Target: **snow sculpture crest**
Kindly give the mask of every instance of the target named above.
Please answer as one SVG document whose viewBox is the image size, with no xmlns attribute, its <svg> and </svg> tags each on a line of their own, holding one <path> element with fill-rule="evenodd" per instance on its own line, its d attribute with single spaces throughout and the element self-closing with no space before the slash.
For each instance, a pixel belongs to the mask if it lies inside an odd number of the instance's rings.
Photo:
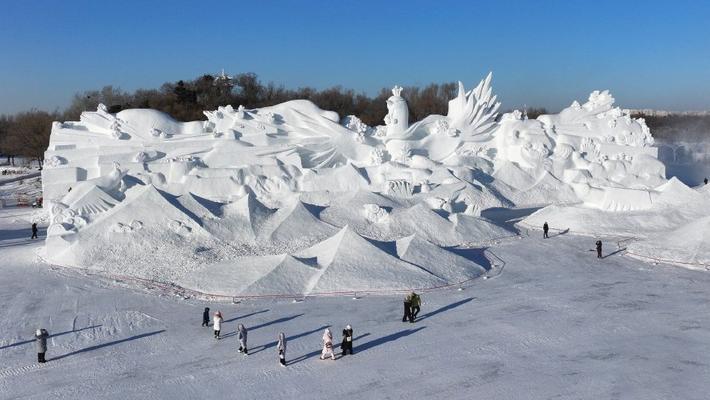
<svg viewBox="0 0 710 400">
<path fill-rule="evenodd" d="M 402 87 L 396 85 L 392 90 L 393 95 L 387 99 L 387 103 L 388 113 L 385 117 L 384 121 L 387 126 L 387 136 L 396 136 L 400 135 L 406 131 L 408 127 L 408 109 L 406 101 L 401 97 Z"/>
<path fill-rule="evenodd" d="M 493 95 L 491 85 L 492 73 L 489 73 L 486 78 L 479 83 L 473 90 L 466 92 L 463 83 L 459 82 L 457 97 L 449 101 L 447 118 L 448 116 L 450 128 L 459 130 L 464 137 L 469 137 L 490 133 L 496 125 L 495 120 L 498 114 L 500 103 L 496 102 L 497 96 Z"/>
</svg>

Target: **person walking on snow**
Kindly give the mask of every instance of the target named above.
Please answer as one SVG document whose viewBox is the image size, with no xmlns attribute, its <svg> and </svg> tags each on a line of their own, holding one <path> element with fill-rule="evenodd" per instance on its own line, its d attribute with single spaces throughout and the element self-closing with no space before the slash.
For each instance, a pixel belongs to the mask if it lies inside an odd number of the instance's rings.
<svg viewBox="0 0 710 400">
<path fill-rule="evenodd" d="M 352 356 L 353 352 L 353 328 L 348 324 L 342 332 L 343 339 L 341 345 L 342 356 L 348 355 L 348 351 Z"/>
<path fill-rule="evenodd" d="M 287 343 L 284 332 L 281 332 L 278 337 L 277 351 L 279 356 L 279 361 L 280 365 L 285 367 L 286 365 L 285 356 L 286 358 L 286 349 Z"/>
<path fill-rule="evenodd" d="M 221 323 L 222 325 L 223 319 L 222 315 L 220 311 L 218 311 L 214 314 L 213 318 L 213 322 L 214 336 L 216 339 L 220 339 Z"/>
<path fill-rule="evenodd" d="M 410 321 L 412 324 L 415 320 L 417 316 L 420 311 L 421 299 L 419 295 L 412 291 L 411 296 L 412 296 L 411 311 Z"/>
<path fill-rule="evenodd" d="M 412 321 L 411 320 L 411 316 L 412 296 L 411 298 L 412 293 L 410 293 L 405 296 L 404 303 L 404 315 L 402 319 L 402 322 L 406 322 L 408 320 Z"/>
<path fill-rule="evenodd" d="M 209 326 L 209 322 L 210 316 L 209 318 L 210 313 L 210 309 L 209 307 L 205 307 L 203 314 L 202 326 L 205 327 Z"/>
<path fill-rule="evenodd" d="M 49 335 L 47 330 L 41 328 L 36 330 L 35 334 L 37 351 L 38 355 L 38 363 L 46 363 L 45 355 L 47 348 L 47 344 L 46 342 Z"/>
<path fill-rule="evenodd" d="M 544 222 L 543 227 L 543 238 L 549 238 L 548 234 L 549 228 L 548 223 L 546 222 Z"/>
<path fill-rule="evenodd" d="M 31 227 L 32 232 L 32 236 L 31 239 L 39 238 L 38 237 L 38 232 L 37 223 L 33 223 Z"/>
<path fill-rule="evenodd" d="M 243 354 L 246 355 L 248 354 L 247 345 L 247 330 L 243 324 L 239 324 L 237 328 L 237 334 L 239 343 L 239 347 L 238 351 Z"/>
<path fill-rule="evenodd" d="M 332 360 L 335 360 L 335 355 L 334 355 L 332 339 L 332 334 L 329 328 L 326 328 L 324 332 L 322 337 L 323 343 L 322 353 L 321 354 L 320 359 L 323 360 L 329 356 L 330 356 Z"/>
<path fill-rule="evenodd" d="M 601 240 L 597 240 L 596 243 L 597 258 L 602 258 L 602 244 Z"/>
</svg>

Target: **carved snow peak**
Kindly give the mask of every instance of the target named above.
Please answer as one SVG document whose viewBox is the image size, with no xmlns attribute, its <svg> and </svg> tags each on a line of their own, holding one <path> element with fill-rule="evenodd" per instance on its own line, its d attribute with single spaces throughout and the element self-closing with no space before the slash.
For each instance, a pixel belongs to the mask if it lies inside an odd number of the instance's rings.
<svg viewBox="0 0 710 400">
<path fill-rule="evenodd" d="M 459 130 L 464 138 L 490 133 L 497 123 L 495 121 L 498 114 L 500 103 L 496 102 L 497 96 L 493 95 L 491 85 L 492 73 L 490 73 L 472 90 L 466 93 L 463 83 L 459 81 L 458 93 L 456 97 L 449 102 L 449 109 L 447 115 L 451 128 Z"/>
<path fill-rule="evenodd" d="M 401 97 L 401 93 L 403 89 L 401 86 L 396 85 L 392 88 L 392 92 L 393 96 L 397 97 Z"/>
<path fill-rule="evenodd" d="M 609 92 L 609 90 L 600 91 L 595 89 L 590 95 L 588 100 L 582 107 L 589 111 L 599 111 L 611 109 L 612 105 L 614 104 L 615 100 Z"/>
</svg>

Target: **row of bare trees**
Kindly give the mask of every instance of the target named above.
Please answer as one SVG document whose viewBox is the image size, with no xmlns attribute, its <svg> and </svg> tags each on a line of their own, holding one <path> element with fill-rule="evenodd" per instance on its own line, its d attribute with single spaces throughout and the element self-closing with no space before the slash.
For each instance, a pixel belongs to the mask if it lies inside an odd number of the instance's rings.
<svg viewBox="0 0 710 400">
<path fill-rule="evenodd" d="M 44 158 L 44 152 L 48 145 L 52 122 L 59 119 L 59 114 L 36 110 L 29 110 L 31 111 L 21 112 L 10 116 L 4 115 L 0 115 L 0 154 L 7 158 L 7 163 L 15 165 L 15 156 L 21 156 L 38 161 L 41 169 Z"/>
</svg>

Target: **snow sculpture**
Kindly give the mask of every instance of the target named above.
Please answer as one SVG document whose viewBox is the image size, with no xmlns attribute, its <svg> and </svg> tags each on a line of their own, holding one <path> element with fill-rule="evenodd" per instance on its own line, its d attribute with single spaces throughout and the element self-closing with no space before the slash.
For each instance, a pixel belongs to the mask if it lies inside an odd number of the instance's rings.
<svg viewBox="0 0 710 400">
<path fill-rule="evenodd" d="M 388 114 L 385 116 L 384 120 L 387 127 L 387 136 L 396 136 L 400 135 L 406 131 L 409 125 L 408 122 L 409 115 L 406 101 L 401 97 L 402 87 L 398 86 L 394 86 L 392 90 L 392 96 L 388 98 L 387 103 Z"/>
<path fill-rule="evenodd" d="M 385 160 L 385 151 L 381 148 L 377 147 L 377 148 L 372 149 L 370 155 L 370 164 L 373 165 L 378 165 L 382 164 Z"/>
<path fill-rule="evenodd" d="M 398 197 L 411 197 L 413 191 L 413 187 L 410 181 L 404 180 L 394 180 L 387 183 L 387 193 L 393 196 Z"/>
<path fill-rule="evenodd" d="M 172 220 L 174 221 L 170 221 L 169 226 L 174 232 L 180 235 L 187 235 L 191 233 L 192 229 L 186 222 L 177 220 Z"/>
<path fill-rule="evenodd" d="M 363 209 L 364 213 L 367 220 L 372 223 L 376 223 L 385 221 L 389 214 L 388 214 L 387 210 L 381 207 L 376 204 L 364 204 Z"/>
<path fill-rule="evenodd" d="M 237 120 L 244 120 L 246 117 L 246 113 L 245 108 L 243 105 L 239 105 L 237 110 L 235 114 L 235 116 Z"/>
<path fill-rule="evenodd" d="M 287 263 L 278 268 L 260 268 L 271 271 L 292 270 L 307 283 L 315 269 L 294 258 L 307 246 L 317 259 L 332 259 L 360 253 L 333 250 L 344 236 L 348 245 L 358 242 L 365 251 L 378 252 L 361 235 L 378 240 L 401 240 L 403 235 L 418 234 L 411 243 L 430 242 L 448 246 L 462 245 L 462 238 L 477 235 L 482 239 L 501 235 L 502 227 L 485 226 L 485 219 L 477 218 L 486 208 L 574 202 L 606 210 L 638 210 L 652 206 L 656 187 L 665 182 L 663 165 L 657 160 L 653 140 L 645 123 L 617 107 L 609 91 L 594 91 L 583 105 L 576 102 L 561 112 L 529 119 L 518 109 L 497 119 L 500 105 L 491 87 L 491 73 L 469 91 L 459 82 L 457 95 L 449 101 L 447 115 L 431 115 L 409 125 L 407 104 L 398 85 L 393 88 L 384 125 L 370 128 L 356 116 L 341 117 L 302 99 L 251 110 L 228 105 L 205 111 L 206 121 L 180 122 L 157 110 L 124 110 L 112 115 L 104 105 L 82 114 L 79 122 L 54 123 L 42 173 L 44 196 L 51 215 L 47 245 L 59 264 L 94 265 L 93 256 L 105 257 L 102 266 L 133 267 L 134 258 L 119 246 L 129 232 L 135 245 L 134 253 L 157 261 L 176 258 L 161 277 L 172 280 L 173 264 L 184 273 L 245 255 L 264 255 Z M 395 273 L 397 287 L 421 287 L 419 278 L 402 271 Z M 360 268 L 359 260 L 334 261 Z M 382 256 L 382 266 L 402 261 Z M 114 242 L 102 242 L 106 232 L 113 232 Z M 152 263 L 150 277 L 163 272 Z M 334 237 L 333 226 L 346 227 Z M 215 250 L 195 253 L 198 246 Z M 92 244 L 107 251 L 92 251 Z"/>
<path fill-rule="evenodd" d="M 58 156 L 55 155 L 45 159 L 44 163 L 45 167 L 55 168 L 65 164 L 68 162 L 65 158 Z"/>
<path fill-rule="evenodd" d="M 450 127 L 458 130 L 465 136 L 470 137 L 490 133 L 495 126 L 495 121 L 500 104 L 497 100 L 497 96 L 493 95 L 491 85 L 492 73 L 489 73 L 486 78 L 479 83 L 473 90 L 466 92 L 463 83 L 459 81 L 457 97 L 449 101 L 447 115 Z"/>
<path fill-rule="evenodd" d="M 503 116 L 500 126 L 496 134 L 496 139 L 497 157 L 503 159 L 514 162 L 523 167 L 532 169 L 541 167 L 544 159 L 551 153 L 552 143 L 550 139 L 547 135 L 543 126 L 538 120 L 520 119 L 521 115 L 519 111 Z"/>
</svg>

